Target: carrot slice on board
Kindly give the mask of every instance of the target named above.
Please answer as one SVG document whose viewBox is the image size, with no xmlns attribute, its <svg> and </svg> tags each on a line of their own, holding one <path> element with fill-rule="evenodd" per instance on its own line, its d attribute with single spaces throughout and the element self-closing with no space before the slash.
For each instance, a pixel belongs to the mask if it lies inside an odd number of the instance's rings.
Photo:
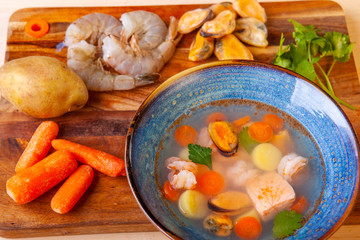
<svg viewBox="0 0 360 240">
<path fill-rule="evenodd" d="M 47 157 L 41 161 L 32 166 L 17 173 L 14 176 L 7 180 L 6 185 L 7 194 L 16 202 L 20 204 L 25 204 L 35 199 L 62 181 L 72 173 L 77 167 L 77 162 L 70 152 L 64 150 L 60 150 L 62 151 L 57 151 Z"/>
<path fill-rule="evenodd" d="M 43 159 L 48 153 L 51 146 L 51 141 L 56 138 L 59 130 L 58 126 L 55 122 L 51 121 L 43 121 L 38 127 L 31 138 L 27 146 L 24 151 L 20 157 L 14 171 L 18 172 L 27 168 L 33 165 Z"/>
<path fill-rule="evenodd" d="M 59 189 L 54 196 L 51 201 L 51 207 L 56 213 L 64 214 L 68 212 L 72 209 L 89 187 L 92 182 L 94 174 L 93 170 L 90 166 L 86 165 L 82 165 L 76 169 L 68 178 Z"/>
<path fill-rule="evenodd" d="M 25 26 L 25 32 L 30 36 L 38 38 L 43 36 L 47 34 L 49 30 L 49 23 L 42 19 L 36 18 L 34 18 L 27 22 Z"/>
<path fill-rule="evenodd" d="M 54 139 L 51 143 L 54 149 L 59 150 L 66 150 L 72 153 L 78 161 L 82 162 L 81 163 L 89 165 L 95 169 L 107 175 L 112 177 L 125 176 L 126 174 L 125 168 L 125 164 L 124 160 L 104 152 L 82 145 L 67 140 L 61 139 Z"/>
</svg>

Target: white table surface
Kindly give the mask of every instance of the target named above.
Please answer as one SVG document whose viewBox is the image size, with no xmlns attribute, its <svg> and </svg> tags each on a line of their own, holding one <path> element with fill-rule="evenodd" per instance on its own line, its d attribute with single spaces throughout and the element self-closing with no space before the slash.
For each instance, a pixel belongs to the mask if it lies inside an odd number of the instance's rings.
<svg viewBox="0 0 360 240">
<path fill-rule="evenodd" d="M 146 1 L 136 0 L 63 0 L 59 1 L 49 0 L 0 0 L 0 65 L 4 64 L 8 20 L 12 13 L 20 8 L 33 7 L 69 7 L 92 6 L 132 6 L 155 5 L 188 4 L 204 4 L 222 2 L 219 0 L 151 0 Z M 356 0 L 335 0 L 341 5 L 344 10 L 349 33 L 351 41 L 355 43 L 353 53 L 358 74 L 360 80 L 359 70 L 360 68 L 360 1 Z M 35 238 L 41 240 L 106 240 L 116 240 L 120 239 L 135 240 L 158 240 L 169 239 L 160 232 L 143 232 L 139 228 L 139 232 L 133 233 L 98 234 L 86 235 L 58 236 Z M 340 239 L 351 240 L 360 239 L 360 226 L 354 225 L 344 225 L 330 238 L 331 240 Z M 290 1 L 292 0 L 260 0 L 260 2 Z M 36 239 L 34 238 L 18 238 L 19 240 L 26 239 Z M 1 237 L 0 236 L 0 240 L 6 239 Z"/>
</svg>

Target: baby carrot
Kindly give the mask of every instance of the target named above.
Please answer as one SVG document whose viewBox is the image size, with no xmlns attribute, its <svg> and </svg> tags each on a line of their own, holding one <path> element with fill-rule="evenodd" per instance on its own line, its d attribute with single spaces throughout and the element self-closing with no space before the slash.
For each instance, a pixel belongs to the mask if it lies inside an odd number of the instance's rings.
<svg viewBox="0 0 360 240">
<path fill-rule="evenodd" d="M 224 184 L 224 180 L 223 176 L 219 173 L 211 170 L 206 172 L 198 177 L 198 182 L 197 186 L 199 190 L 200 191 L 205 194 L 211 195 L 215 195 L 219 193 L 223 188 Z"/>
<path fill-rule="evenodd" d="M 238 220 L 235 226 L 235 232 L 238 237 L 245 240 L 254 240 L 258 238 L 261 234 L 262 230 L 261 222 L 260 224 L 259 220 L 254 217 L 250 216 L 246 217 L 243 217 Z"/>
<path fill-rule="evenodd" d="M 234 121 L 232 123 L 234 127 L 241 127 L 247 123 L 251 120 L 251 117 L 247 115 L 248 116 L 245 116 Z"/>
<path fill-rule="evenodd" d="M 48 152 L 51 147 L 51 141 L 56 138 L 59 130 L 58 126 L 55 122 L 51 121 L 43 121 L 37 128 L 24 151 L 20 157 L 14 171 L 18 172 L 29 167 L 33 165 L 44 158 L 48 153 Z"/>
<path fill-rule="evenodd" d="M 57 151 L 47 157 L 41 161 L 32 166 L 17 173 L 6 182 L 6 186 L 7 194 L 16 202 L 20 204 L 24 204 L 29 202 L 35 199 L 62 181 L 72 173 L 77 167 L 77 162 L 70 152 L 64 150 L 60 150 L 62 151 Z"/>
<path fill-rule="evenodd" d="M 61 149 L 66 150 L 72 153 L 78 161 L 82 162 L 81 163 L 89 165 L 95 169 L 109 176 L 113 177 L 117 177 L 121 175 L 124 176 L 126 175 L 125 168 L 125 164 L 124 160 L 104 152 L 82 145 L 67 140 L 61 139 L 54 139 L 51 143 L 54 149 L 59 150 Z"/>
<path fill-rule="evenodd" d="M 208 125 L 212 122 L 219 121 L 226 121 L 227 119 L 226 115 L 220 112 L 215 112 L 211 114 L 206 118 L 206 125 Z"/>
<path fill-rule="evenodd" d="M 51 207 L 56 213 L 64 214 L 70 211 L 75 205 L 91 184 L 94 174 L 93 170 L 90 166 L 86 165 L 82 165 L 76 169 L 68 178 L 59 189 L 54 196 L 51 201 Z"/>
<path fill-rule="evenodd" d="M 45 20 L 37 18 L 33 19 L 31 19 L 31 20 L 27 22 L 24 29 L 27 34 L 33 37 L 41 37 L 47 34 L 49 30 L 49 24 Z"/>
<path fill-rule="evenodd" d="M 273 131 L 270 125 L 266 123 L 262 122 L 254 122 L 249 126 L 248 131 L 249 136 L 254 140 L 258 142 L 263 143 L 267 142 L 271 140 L 273 136 Z"/>
<path fill-rule="evenodd" d="M 180 146 L 186 146 L 191 143 L 195 143 L 195 142 L 197 138 L 197 131 L 192 127 L 188 125 L 184 125 L 179 127 L 178 127 L 175 132 L 175 136 L 174 134 L 175 139 Z"/>
<path fill-rule="evenodd" d="M 176 202 L 179 198 L 181 194 L 182 193 L 178 190 L 173 188 L 170 183 L 169 181 L 166 181 L 163 186 L 163 193 L 164 195 L 169 201 Z"/>
<path fill-rule="evenodd" d="M 283 127 L 284 123 L 283 119 L 277 115 L 269 113 L 268 113 L 264 115 L 262 119 L 262 122 L 264 122 L 268 124 L 272 127 L 273 131 L 276 132 L 280 131 Z"/>
</svg>

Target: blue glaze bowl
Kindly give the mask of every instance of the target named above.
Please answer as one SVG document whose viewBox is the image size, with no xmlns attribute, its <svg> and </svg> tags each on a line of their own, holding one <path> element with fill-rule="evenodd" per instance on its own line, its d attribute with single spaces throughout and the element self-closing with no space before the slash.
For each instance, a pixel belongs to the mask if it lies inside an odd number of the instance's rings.
<svg viewBox="0 0 360 240">
<path fill-rule="evenodd" d="M 277 109 L 293 119 L 304 128 L 317 147 L 313 149 L 308 149 L 314 156 L 311 167 L 318 177 L 319 185 L 312 190 L 317 192 L 316 199 L 312 199 L 313 207 L 308 213 L 305 225 L 287 239 L 325 239 L 335 232 L 349 214 L 355 202 L 359 184 L 359 145 L 353 129 L 343 111 L 329 96 L 316 86 L 299 75 L 279 67 L 267 64 L 251 61 L 222 61 L 201 65 L 184 71 L 170 78 L 157 88 L 144 102 L 136 113 L 127 135 L 126 150 L 126 166 L 128 179 L 134 195 L 143 211 L 155 226 L 170 238 L 177 239 L 216 239 L 219 238 L 202 229 L 201 224 L 188 219 L 181 215 L 175 206 L 162 197 L 161 184 L 163 180 L 159 175 L 160 169 L 165 167 L 162 161 L 157 161 L 162 158 L 163 142 L 168 139 L 171 131 L 177 123 L 178 119 L 189 117 L 197 111 L 204 111 L 208 108 L 203 105 L 210 105 L 214 102 L 241 100 L 247 110 L 256 112 L 264 108 Z M 261 236 L 266 240 L 272 236 Z"/>
</svg>

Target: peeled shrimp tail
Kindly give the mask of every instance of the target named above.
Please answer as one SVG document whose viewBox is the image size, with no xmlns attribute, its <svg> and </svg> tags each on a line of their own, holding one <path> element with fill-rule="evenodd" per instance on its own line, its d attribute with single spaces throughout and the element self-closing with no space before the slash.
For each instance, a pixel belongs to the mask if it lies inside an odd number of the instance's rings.
<svg viewBox="0 0 360 240">
<path fill-rule="evenodd" d="M 89 90 L 96 91 L 126 90 L 135 88 L 135 87 L 153 83 L 154 80 L 160 77 L 156 74 L 143 74 L 134 76 L 126 75 L 121 75 L 117 74 L 104 70 L 103 63 L 100 59 L 96 57 L 97 47 L 82 40 L 81 42 L 75 43 L 68 47 L 68 58 L 67 65 L 72 69 L 83 79 Z"/>
</svg>

